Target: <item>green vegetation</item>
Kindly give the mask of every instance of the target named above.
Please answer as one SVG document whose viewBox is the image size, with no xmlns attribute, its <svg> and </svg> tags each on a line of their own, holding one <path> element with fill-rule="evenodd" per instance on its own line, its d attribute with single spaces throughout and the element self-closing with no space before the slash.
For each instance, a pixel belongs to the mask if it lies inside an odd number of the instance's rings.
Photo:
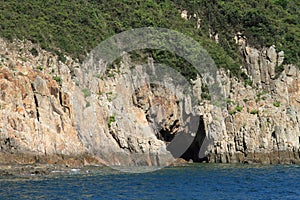
<svg viewBox="0 0 300 200">
<path fill-rule="evenodd" d="M 113 98 L 113 93 L 111 92 L 107 92 L 106 95 L 108 101 L 111 102 L 112 102 Z"/>
<path fill-rule="evenodd" d="M 226 51 L 229 55 L 234 55 L 234 44 L 232 40 L 232 35 L 239 31 L 245 35 L 248 39 L 248 43 L 258 48 L 265 46 L 270 46 L 274 44 L 278 50 L 284 50 L 285 54 L 285 63 L 293 63 L 299 66 L 300 62 L 300 22 L 299 18 L 300 14 L 300 1 L 296 0 L 263 0 L 259 1 L 253 0 L 202 0 L 198 1 L 180 1 L 184 8 L 188 7 L 190 11 L 198 13 L 203 21 L 202 23 L 209 28 L 220 35 L 220 44 Z"/>
<path fill-rule="evenodd" d="M 115 116 L 113 115 L 111 116 L 110 116 L 107 123 L 109 128 L 111 127 L 111 123 L 115 122 Z"/>
<path fill-rule="evenodd" d="M 37 66 L 37 69 L 41 71 L 44 69 L 42 66 Z"/>
<path fill-rule="evenodd" d="M 91 106 L 91 104 L 88 100 L 86 103 L 86 108 Z"/>
<path fill-rule="evenodd" d="M 262 100 L 265 100 L 266 99 L 265 95 L 269 92 L 265 90 L 262 91 L 258 93 L 257 92 L 257 97 L 256 102 L 258 102 Z"/>
<path fill-rule="evenodd" d="M 241 72 L 241 77 L 244 81 L 244 85 L 247 86 L 247 85 L 252 86 L 253 82 L 247 74 L 243 72 Z"/>
<path fill-rule="evenodd" d="M 279 107 L 280 106 L 280 102 L 276 101 L 272 104 L 276 107 Z"/>
<path fill-rule="evenodd" d="M 259 113 L 259 111 L 255 109 L 253 110 L 252 111 L 251 109 L 250 114 L 253 114 L 254 115 Z"/>
<path fill-rule="evenodd" d="M 89 89 L 84 88 L 83 90 L 82 88 L 83 95 L 84 93 L 85 98 L 91 96 L 91 91 Z"/>
<path fill-rule="evenodd" d="M 52 77 L 54 81 L 55 80 L 60 86 L 62 83 L 62 78 L 59 76 L 56 75 Z"/>
<path fill-rule="evenodd" d="M 235 110 L 238 112 L 241 112 L 243 109 L 243 107 L 241 106 L 236 106 Z"/>
<path fill-rule="evenodd" d="M 234 110 L 230 111 L 229 112 L 230 115 L 233 115 L 237 112 Z"/>
<path fill-rule="evenodd" d="M 9 39 L 17 38 L 30 40 L 39 44 L 44 49 L 49 50 L 57 54 L 61 62 L 66 62 L 65 53 L 82 61 L 87 53 L 105 39 L 117 33 L 134 28 L 145 27 L 162 27 L 177 30 L 192 37 L 201 44 L 211 55 L 218 67 L 230 69 L 233 74 L 244 79 L 246 85 L 252 85 L 251 80 L 240 72 L 241 58 L 238 52 L 233 36 L 238 32 L 243 33 L 248 39 L 248 43 L 258 48 L 275 44 L 277 49 L 285 51 L 285 63 L 300 64 L 300 0 L 264 0 L 260 1 L 252 0 L 195 0 L 191 1 L 175 0 L 160 1 L 156 0 L 105 0 L 101 1 L 89 0 L 52 1 L 34 0 L 7 0 L 0 3 L 0 36 Z M 159 60 L 177 69 L 187 77 L 193 77 L 194 71 L 190 69 L 188 63 L 169 52 L 153 51 L 145 51 L 145 55 L 150 54 Z M 194 13 L 201 18 L 201 29 L 195 29 L 196 20 L 192 16 L 189 22 L 181 18 L 178 9 L 187 9 L 190 15 Z M 219 33 L 219 44 L 209 38 L 209 32 Z M 33 56 L 38 56 L 38 52 L 35 48 L 30 50 Z M 283 70 L 278 67 L 277 71 Z"/>
<path fill-rule="evenodd" d="M 226 99 L 226 103 L 229 104 L 235 105 L 238 104 L 234 101 L 230 99 Z"/>
<path fill-rule="evenodd" d="M 234 109 L 230 111 L 229 112 L 230 115 L 233 115 L 237 113 L 237 112 L 241 112 L 243 109 L 243 107 L 241 106 L 236 106 L 235 109 Z M 233 103 L 235 106 L 235 102 L 230 102 Z"/>
<path fill-rule="evenodd" d="M 201 92 L 201 98 L 206 100 L 210 100 L 211 99 L 211 95 L 210 97 L 208 86 L 204 84 L 201 85 L 201 90 L 202 94 Z"/>
</svg>

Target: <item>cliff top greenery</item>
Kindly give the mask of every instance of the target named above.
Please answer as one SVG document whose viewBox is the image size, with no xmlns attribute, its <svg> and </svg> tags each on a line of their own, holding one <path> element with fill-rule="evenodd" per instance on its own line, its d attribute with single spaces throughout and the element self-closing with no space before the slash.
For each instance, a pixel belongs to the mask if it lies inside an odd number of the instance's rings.
<svg viewBox="0 0 300 200">
<path fill-rule="evenodd" d="M 134 28 L 153 26 L 174 29 L 191 36 L 205 47 L 213 58 L 218 66 L 231 70 L 234 74 L 238 73 L 240 62 L 233 37 L 237 32 L 241 32 L 247 37 L 250 44 L 258 48 L 275 44 L 277 49 L 285 52 L 285 63 L 300 64 L 300 1 L 296 0 L 209 0 L 166 0 L 162 1 L 154 0 L 41 0 L 7 0 L 0 3 L 0 36 L 9 39 L 17 38 L 30 40 L 41 45 L 43 49 L 64 53 L 83 60 L 87 53 L 105 39 L 117 33 Z M 195 29 L 195 18 L 187 21 L 180 17 L 179 10 L 188 10 L 190 14 L 196 13 L 201 19 L 201 29 Z M 220 41 L 218 45 L 209 38 L 209 30 L 216 32 L 220 35 Z"/>
</svg>

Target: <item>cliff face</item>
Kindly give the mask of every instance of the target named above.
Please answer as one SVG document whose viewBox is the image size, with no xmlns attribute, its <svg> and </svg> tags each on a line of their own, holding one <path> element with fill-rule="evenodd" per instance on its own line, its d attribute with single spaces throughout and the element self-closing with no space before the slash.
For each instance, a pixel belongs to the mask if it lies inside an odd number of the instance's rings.
<svg viewBox="0 0 300 200">
<path fill-rule="evenodd" d="M 11 44 L 1 39 L 1 49 L 0 92 L 1 96 L 0 105 L 0 135 L 1 141 L 0 143 L 1 153 L 6 156 L 1 156 L 1 163 L 17 161 L 15 162 L 35 162 L 39 160 L 39 156 L 54 155 L 53 162 L 62 159 L 60 155 L 71 156 L 75 156 L 84 152 L 84 146 L 78 137 L 77 132 L 74 126 L 74 119 L 72 118 L 73 108 L 70 102 L 70 91 L 75 86 L 71 81 L 64 81 L 62 87 L 51 77 L 57 74 L 62 75 L 66 80 L 70 77 L 68 67 L 60 62 L 58 62 L 58 57 L 39 49 L 39 56 L 34 56 L 29 52 L 34 46 L 30 43 L 16 42 Z"/>
<path fill-rule="evenodd" d="M 275 47 L 265 48 L 260 51 L 247 45 L 246 39 L 241 36 L 237 36 L 236 38 L 240 51 L 244 57 L 246 66 L 244 72 L 249 75 L 253 83 L 254 87 L 247 86 L 243 83 L 234 79 L 227 79 L 227 85 L 224 86 L 225 91 L 229 94 L 227 110 L 223 116 L 225 126 L 219 126 L 212 120 L 208 122 L 208 136 L 216 131 L 219 133 L 210 147 L 210 162 L 244 162 L 275 163 L 299 163 L 300 129 L 299 121 L 300 97 L 299 69 L 292 65 L 284 66 L 284 71 L 277 77 L 275 73 L 275 66 L 282 64 L 284 53 L 282 52 L 277 53 Z M 209 126 L 219 127 L 216 130 L 209 128 Z"/>
<path fill-rule="evenodd" d="M 164 165 L 173 162 L 171 154 L 177 154 L 166 147 L 172 138 L 183 128 L 188 136 L 196 136 L 194 141 L 182 158 L 200 161 L 198 154 L 210 162 L 235 162 L 292 163 L 299 162 L 299 127 L 300 92 L 299 71 L 295 66 L 285 66 L 285 70 L 277 77 L 275 73 L 275 65 L 282 65 L 283 52 L 276 53 L 274 46 L 260 51 L 249 47 L 241 36 L 236 36 L 241 52 L 244 56 L 246 65 L 244 70 L 252 79 L 254 87 L 248 86 L 242 81 L 228 76 L 228 72 L 221 70 L 219 78 L 223 85 L 224 94 L 227 99 L 227 108 L 223 110 L 198 96 L 201 103 L 198 107 L 198 113 L 194 113 L 188 96 L 184 96 L 180 93 L 176 96 L 170 91 L 162 87 L 146 84 L 147 74 L 143 73 L 142 66 L 134 66 L 138 75 L 131 72 L 130 68 L 132 64 L 129 57 L 124 56 L 119 69 L 110 71 L 109 75 L 99 77 L 68 57 L 63 64 L 56 55 L 44 51 L 28 42 L 17 41 L 10 43 L 4 40 L 0 41 L 1 64 L 0 73 L 0 143 L 2 163 L 9 162 L 67 162 L 68 158 L 72 158 L 83 164 L 98 163 L 113 165 Z M 197 133 L 188 126 L 196 118 L 200 118 L 199 129 Z M 201 95 L 201 81 L 195 81 L 194 91 Z M 204 134 L 207 138 L 201 148 Z"/>
<path fill-rule="evenodd" d="M 128 68 L 130 60 L 126 63 L 124 57 L 124 67 L 116 71 L 110 71 L 110 76 L 100 77 L 67 57 L 65 64 L 59 61 L 59 57 L 44 51 L 28 42 L 15 41 L 11 44 L 1 39 L 1 110 L 0 121 L 2 162 L 30 162 L 42 161 L 49 162 L 64 162 L 65 157 L 74 157 L 76 162 L 89 163 L 98 163 L 112 165 L 168 165 L 174 160 L 166 146 L 159 132 L 161 130 L 165 131 L 165 138 L 175 135 L 178 124 L 188 124 L 182 117 L 183 110 L 188 115 L 191 111 L 190 105 L 186 103 L 184 108 L 178 104 L 178 98 L 163 88 L 147 85 L 143 79 L 148 75 L 138 68 L 143 66 L 136 66 L 138 74 L 132 74 Z M 161 124 L 160 129 L 156 131 L 156 123 Z M 31 49 L 36 49 L 38 53 L 33 54 Z M 188 129 L 186 134 L 191 134 Z"/>
</svg>

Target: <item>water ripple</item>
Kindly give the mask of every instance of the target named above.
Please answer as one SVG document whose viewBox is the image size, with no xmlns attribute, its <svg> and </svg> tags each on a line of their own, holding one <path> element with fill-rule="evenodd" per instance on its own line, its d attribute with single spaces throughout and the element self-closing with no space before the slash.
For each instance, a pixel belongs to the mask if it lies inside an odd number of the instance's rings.
<svg viewBox="0 0 300 200">
<path fill-rule="evenodd" d="M 123 173 L 109 169 L 103 169 L 93 173 L 85 174 L 76 173 L 66 174 L 56 174 L 52 176 L 12 177 L 0 177 L 0 195 L 1 199 L 253 199 L 257 200 L 262 199 L 298 199 L 300 195 L 298 187 L 300 183 L 300 166 L 294 165 L 275 165 L 271 166 L 253 165 L 192 164 L 184 167 L 170 167 L 154 172 L 137 174 Z"/>
</svg>

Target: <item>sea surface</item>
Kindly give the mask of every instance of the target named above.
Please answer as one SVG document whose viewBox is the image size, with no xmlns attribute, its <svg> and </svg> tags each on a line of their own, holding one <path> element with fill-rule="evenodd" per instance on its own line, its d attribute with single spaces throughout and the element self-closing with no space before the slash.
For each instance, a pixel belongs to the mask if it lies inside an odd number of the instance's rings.
<svg viewBox="0 0 300 200">
<path fill-rule="evenodd" d="M 67 173 L 54 172 L 47 176 L 32 175 L 22 176 L 0 177 L 0 199 L 103 199 L 214 199 L 253 199 L 257 200 L 261 199 L 265 200 L 270 199 L 300 199 L 300 165 L 240 165 L 218 164 L 189 164 L 191 165 L 176 167 L 168 167 L 157 171 L 146 173 L 125 173 L 105 167 L 94 170 L 83 169 L 79 170 L 74 169 Z"/>
</svg>

